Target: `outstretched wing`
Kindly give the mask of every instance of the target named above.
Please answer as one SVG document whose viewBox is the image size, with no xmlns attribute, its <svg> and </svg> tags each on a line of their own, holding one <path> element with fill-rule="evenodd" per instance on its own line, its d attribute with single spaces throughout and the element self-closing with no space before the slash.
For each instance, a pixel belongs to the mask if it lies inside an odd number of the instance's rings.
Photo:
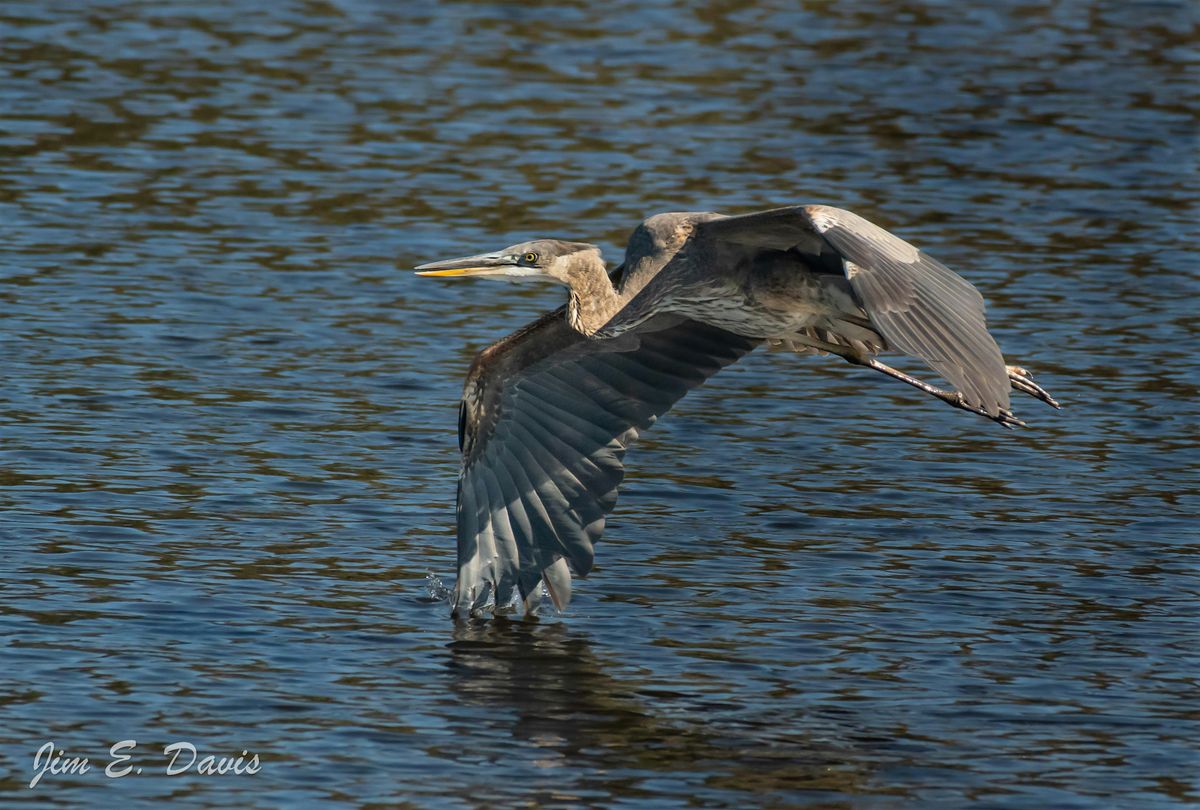
<svg viewBox="0 0 1200 810">
<path fill-rule="evenodd" d="M 459 574 L 452 601 L 454 613 L 474 611 L 489 604 L 508 605 L 515 589 L 526 599 L 543 579 L 560 609 L 569 601 L 571 572 L 584 577 L 593 565 L 593 545 L 600 536 L 623 476 L 622 456 L 630 443 L 691 389 L 753 349 L 759 343 L 698 322 L 659 318 L 610 341 L 589 339 L 569 328 L 561 308 L 479 353 L 468 375 L 460 415 L 460 446 L 464 459 L 458 487 L 457 524 Z"/>
<path fill-rule="evenodd" d="M 921 358 L 955 387 L 970 405 L 983 408 L 992 416 L 1009 407 L 1010 384 L 1003 356 L 986 327 L 983 297 L 972 285 L 944 265 L 898 237 L 851 212 L 825 206 L 812 205 L 782 208 L 741 216 L 725 217 L 696 224 L 697 236 L 735 243 L 753 249 L 794 250 L 817 257 L 834 253 L 870 321 L 891 348 Z"/>
</svg>

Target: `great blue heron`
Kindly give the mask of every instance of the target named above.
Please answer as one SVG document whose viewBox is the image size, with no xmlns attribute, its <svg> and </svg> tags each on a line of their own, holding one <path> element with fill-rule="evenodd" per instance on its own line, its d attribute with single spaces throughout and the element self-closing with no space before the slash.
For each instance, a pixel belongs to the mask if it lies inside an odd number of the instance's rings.
<svg viewBox="0 0 1200 810">
<path fill-rule="evenodd" d="M 849 211 L 809 204 L 729 217 L 714 213 L 663 213 L 645 220 L 630 236 L 623 265 L 609 273 L 597 246 L 547 239 L 519 243 L 499 251 L 421 265 L 420 275 L 552 281 L 568 287 L 568 303 L 480 352 L 468 372 L 459 415 L 459 443 L 463 456 L 457 499 L 458 578 L 451 602 L 454 614 L 510 606 L 516 589 L 529 611 L 535 608 L 542 580 L 555 606 L 563 610 L 571 597 L 571 575 L 586 576 L 592 568 L 595 544 L 616 501 L 626 447 L 689 390 L 763 343 L 801 353 L 828 353 L 887 374 L 949 404 L 1011 427 L 1024 424 L 1010 410 L 1009 389 L 1016 389 L 1057 408 L 1059 404 L 1021 368 L 1007 364 L 985 324 L 983 298 L 971 284 L 907 242 Z M 955 390 L 942 389 L 883 364 L 874 355 L 888 349 L 918 357 L 949 381 Z"/>
</svg>

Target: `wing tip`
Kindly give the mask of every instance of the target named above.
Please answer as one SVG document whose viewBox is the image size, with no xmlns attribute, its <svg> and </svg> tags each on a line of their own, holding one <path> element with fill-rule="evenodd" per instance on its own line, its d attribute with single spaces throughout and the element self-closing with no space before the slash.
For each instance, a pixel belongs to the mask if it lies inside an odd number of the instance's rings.
<svg viewBox="0 0 1200 810">
<path fill-rule="evenodd" d="M 560 612 L 564 611 L 570 602 L 572 594 L 572 583 L 571 574 L 565 559 L 560 557 L 554 563 L 543 570 L 543 582 L 550 597 L 556 609 Z"/>
<path fill-rule="evenodd" d="M 450 598 L 450 616 L 455 619 L 477 617 L 489 611 L 499 613 L 510 606 L 499 600 L 496 585 L 485 577 L 476 577 L 461 573 Z M 543 586 L 555 608 L 560 613 L 566 610 L 572 599 L 572 573 L 565 558 L 559 557 L 553 563 L 542 570 L 540 579 L 528 590 L 522 592 L 520 601 L 527 616 L 536 616 L 540 604 Z"/>
</svg>

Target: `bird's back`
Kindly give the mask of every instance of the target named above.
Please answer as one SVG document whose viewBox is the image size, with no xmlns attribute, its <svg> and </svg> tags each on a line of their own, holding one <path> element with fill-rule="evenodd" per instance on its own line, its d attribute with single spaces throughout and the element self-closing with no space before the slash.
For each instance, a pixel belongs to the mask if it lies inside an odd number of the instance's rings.
<svg viewBox="0 0 1200 810">
<path fill-rule="evenodd" d="M 652 216 L 643 221 L 633 232 L 628 241 L 625 254 L 625 271 L 621 289 L 622 293 L 631 296 L 640 292 L 671 262 L 692 236 L 696 224 L 722 217 L 714 212 L 668 212 Z M 673 270 L 682 269 L 673 266 Z"/>
</svg>

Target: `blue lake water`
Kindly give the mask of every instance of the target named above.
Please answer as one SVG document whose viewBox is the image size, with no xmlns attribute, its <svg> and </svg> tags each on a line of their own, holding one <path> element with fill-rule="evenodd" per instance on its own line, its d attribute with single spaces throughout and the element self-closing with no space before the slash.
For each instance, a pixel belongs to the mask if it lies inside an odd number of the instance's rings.
<svg viewBox="0 0 1200 810">
<path fill-rule="evenodd" d="M 1196 354 L 1200 192 L 1196 9 L 1186 2 L 884 3 L 382 3 L 365 0 L 52 3 L 8 0 L 0 6 L 0 778 L 3 807 L 196 806 L 223 807 L 1174 807 L 1200 802 L 1200 369 Z M 404 272 L 417 263 L 545 236 L 597 242 L 613 263 L 640 218 L 663 210 L 747 211 L 802 201 L 849 207 L 902 234 L 966 275 L 988 298 L 990 324 L 1010 360 L 1029 366 L 1066 409 L 1019 401 L 1030 429 L 1012 433 L 841 361 L 757 352 L 689 396 L 630 452 L 623 496 L 568 612 L 531 622 L 451 623 L 437 584 L 453 581 L 456 404 L 473 352 L 562 301 L 558 288 L 436 283 Z M 257 774 L 166 774 L 164 746 L 191 741 L 200 756 L 258 755 Z M 93 763 L 89 773 L 47 775 L 31 790 L 35 753 L 46 742 Z M 105 777 L 109 745 L 135 739 L 129 776 Z"/>
</svg>

